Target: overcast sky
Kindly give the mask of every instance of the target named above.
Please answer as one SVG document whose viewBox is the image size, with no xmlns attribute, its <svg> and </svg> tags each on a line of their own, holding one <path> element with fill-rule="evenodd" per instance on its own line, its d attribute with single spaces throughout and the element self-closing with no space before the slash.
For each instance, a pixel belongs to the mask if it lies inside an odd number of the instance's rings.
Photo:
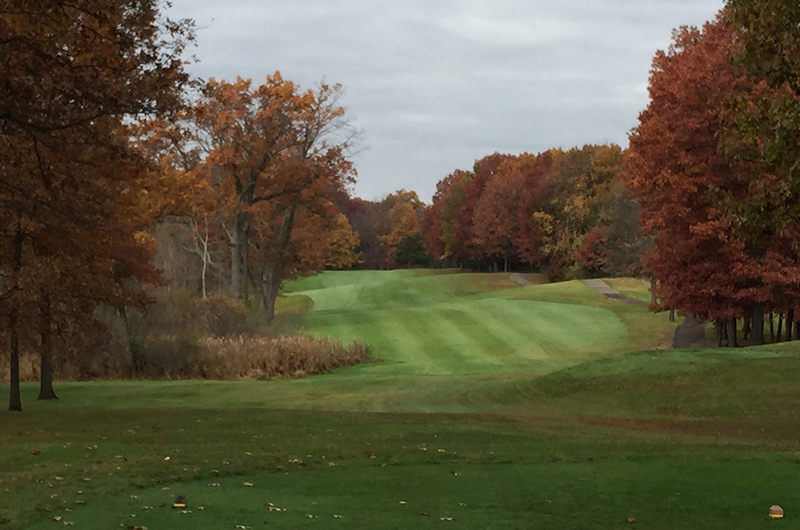
<svg viewBox="0 0 800 530">
<path fill-rule="evenodd" d="M 701 25 L 722 8 L 722 0 L 228 0 L 173 0 L 172 18 L 194 18 L 198 27 L 198 47 L 193 51 L 201 61 L 189 69 L 197 77 L 233 80 L 239 75 L 260 84 L 274 71 L 308 89 L 323 80 L 345 85 L 344 106 L 353 125 L 363 131 L 355 161 L 359 175 L 354 194 L 372 201 L 400 188 L 417 190 L 422 200 L 429 203 L 437 182 L 455 169 L 470 169 L 475 160 L 496 151 L 507 153 L 540 152 L 549 148 L 611 142 L 627 146 L 627 134 L 648 102 L 646 89 L 651 60 L 656 50 L 668 48 L 673 28 L 684 25 Z"/>
</svg>

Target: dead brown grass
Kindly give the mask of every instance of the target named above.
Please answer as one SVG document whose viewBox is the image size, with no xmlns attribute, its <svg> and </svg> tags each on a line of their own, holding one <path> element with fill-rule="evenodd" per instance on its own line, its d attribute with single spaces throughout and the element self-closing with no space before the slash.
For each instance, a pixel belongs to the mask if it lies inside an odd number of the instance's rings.
<svg viewBox="0 0 800 530">
<path fill-rule="evenodd" d="M 257 379 L 294 378 L 327 373 L 337 368 L 363 363 L 370 362 L 369 348 L 364 342 L 354 342 L 347 348 L 338 341 L 325 338 L 315 338 L 302 335 L 289 337 L 248 337 L 204 338 L 199 342 L 200 350 L 196 365 L 196 376 L 206 379 Z"/>
</svg>

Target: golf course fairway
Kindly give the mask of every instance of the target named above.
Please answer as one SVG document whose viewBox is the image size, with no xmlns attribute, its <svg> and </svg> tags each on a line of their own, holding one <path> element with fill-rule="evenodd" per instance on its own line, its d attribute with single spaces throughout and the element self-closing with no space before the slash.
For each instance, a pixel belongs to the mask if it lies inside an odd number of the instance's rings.
<svg viewBox="0 0 800 530">
<path fill-rule="evenodd" d="M 689 350 L 667 350 L 676 324 L 640 305 L 607 298 L 581 282 L 517 285 L 508 275 L 415 270 L 331 272 L 287 283 L 279 307 L 301 310 L 305 333 L 368 342 L 377 361 L 306 379 L 267 381 L 107 381 L 57 384 L 58 402 L 36 402 L 37 385 L 23 384 L 24 413 L 0 412 L 0 530 L 45 529 L 67 526 L 83 529 L 437 529 L 749 529 L 800 525 L 800 436 L 800 349 L 795 342 L 754 348 Z M 622 281 L 626 295 L 646 300 L 644 282 Z M 786 509 L 784 521 L 769 520 L 767 510 L 775 503 Z M 171 507 L 178 495 L 187 497 L 186 508 Z"/>
</svg>

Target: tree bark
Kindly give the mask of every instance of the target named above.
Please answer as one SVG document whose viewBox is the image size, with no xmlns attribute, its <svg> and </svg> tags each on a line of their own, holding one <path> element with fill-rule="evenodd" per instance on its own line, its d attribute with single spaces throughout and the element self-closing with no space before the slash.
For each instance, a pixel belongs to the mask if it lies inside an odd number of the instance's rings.
<svg viewBox="0 0 800 530">
<path fill-rule="evenodd" d="M 10 354 L 10 388 L 9 411 L 22 411 L 20 385 L 19 344 L 18 325 L 19 314 L 17 306 L 13 304 L 9 314 Z M 22 265 L 22 257 L 25 234 L 23 231 L 18 229 L 13 240 L 14 251 L 13 262 L 13 271 L 17 274 L 21 271 Z"/>
<path fill-rule="evenodd" d="M 262 303 L 265 309 L 267 325 L 271 325 L 275 315 L 275 305 L 279 292 L 283 271 L 286 261 L 286 252 L 288 248 L 298 205 L 294 203 L 285 211 L 275 246 L 267 249 L 264 261 L 265 265 L 262 274 Z"/>
<path fill-rule="evenodd" d="M 746 316 L 743 320 L 743 337 L 746 341 L 747 340 L 749 339 L 752 331 L 752 318 Z"/>
<path fill-rule="evenodd" d="M 751 345 L 764 345 L 764 326 L 763 319 L 764 321 L 763 304 L 761 303 L 757 303 L 753 305 L 752 330 L 752 336 Z"/>
<path fill-rule="evenodd" d="M 737 336 L 737 318 L 732 318 L 728 320 L 728 347 L 738 347 Z"/>
<path fill-rule="evenodd" d="M 787 313 L 786 322 L 786 330 L 785 341 L 792 341 L 792 332 L 794 324 L 794 308 L 790 308 Z"/>
<path fill-rule="evenodd" d="M 675 322 L 676 320 L 676 313 L 674 308 L 671 308 L 669 314 L 669 322 Z"/>
<path fill-rule="evenodd" d="M 655 292 L 656 281 L 655 278 L 651 277 L 650 280 L 650 288 L 651 300 L 651 304 L 656 304 L 657 300 Z"/>
<path fill-rule="evenodd" d="M 242 299 L 245 295 L 245 284 L 248 277 L 248 258 L 249 241 L 248 218 L 247 212 L 241 212 L 236 215 L 231 243 L 231 274 L 230 293 L 233 297 Z"/>
<path fill-rule="evenodd" d="M 781 342 L 783 333 L 783 313 L 779 313 L 778 318 L 778 324 L 776 334 L 776 342 Z"/>
<path fill-rule="evenodd" d="M 40 328 L 41 348 L 40 356 L 41 358 L 40 381 L 40 390 L 38 400 L 53 400 L 58 399 L 53 388 L 52 344 L 52 333 L 51 329 L 52 321 L 52 316 L 50 302 L 47 296 L 43 296 L 42 302 L 40 306 L 41 330 Z"/>
<path fill-rule="evenodd" d="M 775 336 L 774 317 L 774 313 L 770 311 L 769 315 L 770 321 L 769 320 L 770 336 L 770 343 L 775 343 Z"/>
<path fill-rule="evenodd" d="M 792 336 L 792 340 L 800 340 L 800 322 L 795 322 L 793 327 Z"/>
</svg>

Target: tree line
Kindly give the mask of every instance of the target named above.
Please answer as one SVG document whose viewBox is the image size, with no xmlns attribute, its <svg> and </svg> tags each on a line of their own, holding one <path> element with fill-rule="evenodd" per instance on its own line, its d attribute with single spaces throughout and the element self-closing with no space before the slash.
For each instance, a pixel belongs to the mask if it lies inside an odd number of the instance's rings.
<svg viewBox="0 0 800 530">
<path fill-rule="evenodd" d="M 797 339 L 800 334 L 800 173 L 797 166 L 800 159 L 800 65 L 796 52 L 800 36 L 800 3 L 778 0 L 759 2 L 735 0 L 702 28 L 682 28 L 675 33 L 671 48 L 655 55 L 649 83 L 650 104 L 640 115 L 639 124 L 631 133 L 624 174 L 626 182 L 642 207 L 642 225 L 655 244 L 647 262 L 657 283 L 658 309 L 675 308 L 716 322 L 720 344 L 737 345 L 737 322 L 744 321 L 744 334 L 754 344 L 764 343 L 764 315 L 779 314 L 778 330 L 771 329 L 774 339 Z"/>
<path fill-rule="evenodd" d="M 425 246 L 431 254 L 455 264 L 498 271 L 509 271 L 513 268 L 544 270 L 552 280 L 589 275 L 643 275 L 642 255 L 649 243 L 643 236 L 638 220 L 640 210 L 622 181 L 623 151 L 618 145 L 588 145 L 581 148 L 553 149 L 535 155 L 528 153 L 513 155 L 495 153 L 477 161 L 471 171 L 457 170 L 439 182 L 431 205 L 425 209 L 424 220 Z"/>
</svg>

